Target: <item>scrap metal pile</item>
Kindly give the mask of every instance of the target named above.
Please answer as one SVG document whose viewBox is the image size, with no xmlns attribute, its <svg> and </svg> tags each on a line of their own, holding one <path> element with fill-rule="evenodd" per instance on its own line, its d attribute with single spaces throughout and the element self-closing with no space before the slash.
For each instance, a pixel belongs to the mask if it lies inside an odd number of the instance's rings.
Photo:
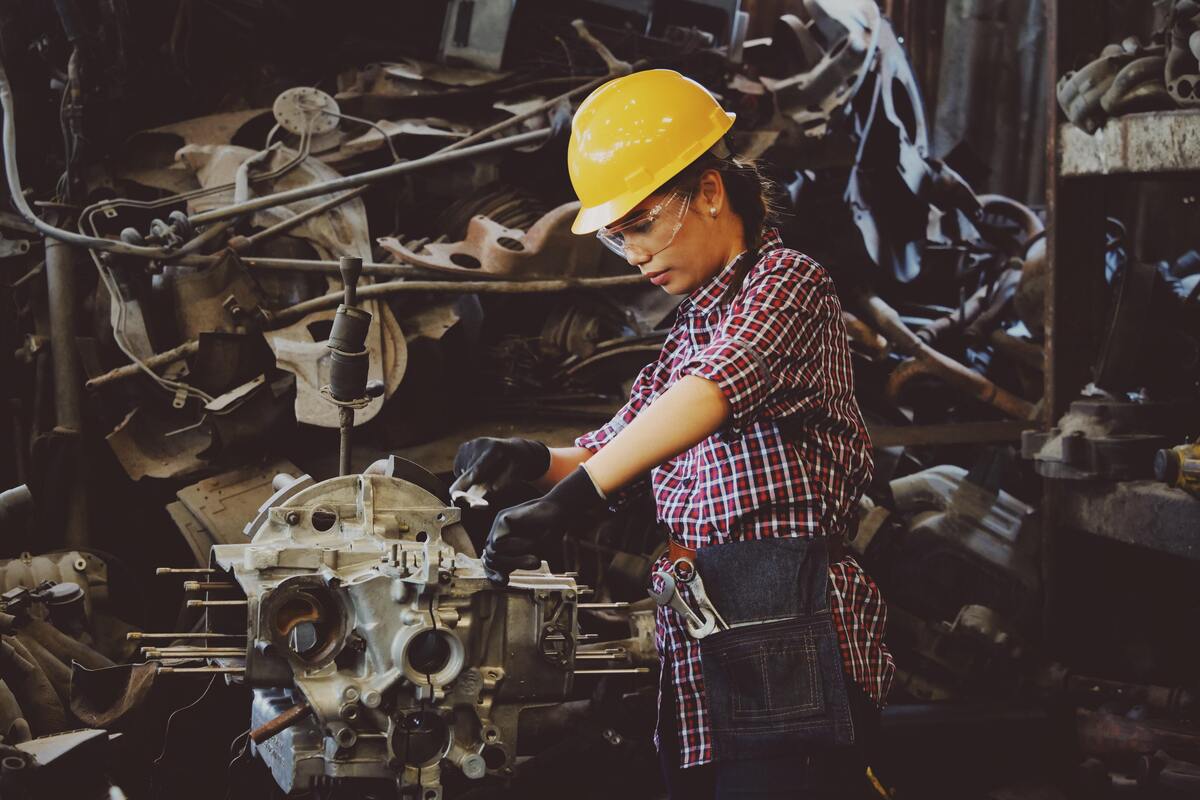
<svg viewBox="0 0 1200 800">
<path fill-rule="evenodd" d="M 282 792 L 399 791 L 412 798 L 541 796 L 570 779 L 580 797 L 628 794 L 639 773 L 652 786 L 653 650 L 648 571 L 665 542 L 644 500 L 566 536 L 542 569 L 499 591 L 486 582 L 474 556 L 494 512 L 453 507 L 443 482 L 464 429 L 534 431 L 560 443 L 606 419 L 663 339 L 674 303 L 599 245 L 568 230 L 575 206 L 564 166 L 571 110 L 610 77 L 649 67 L 673 67 L 703 83 L 739 118 L 731 134 L 734 153 L 763 160 L 786 191 L 785 242 L 819 259 L 835 277 L 854 349 L 857 391 L 876 445 L 877 472 L 851 543 L 892 603 L 889 638 L 900 667 L 891 729 L 984 730 L 1020 750 L 1049 727 L 1043 701 L 1162 695 L 1172 714 L 1190 711 L 1190 693 L 1093 678 L 1035 652 L 1041 596 L 1039 482 L 1012 445 L 1035 421 L 1041 390 L 1045 248 L 1039 215 L 1011 198 L 978 194 L 949 166 L 931 156 L 923 101 L 899 39 L 873 0 L 804 0 L 778 19 L 769 38 L 749 40 L 739 1 L 542 3 L 449 1 L 406 10 L 218 1 L 169 3 L 133 16 L 122 2 L 1 11 L 5 171 L 14 212 L 0 215 L 6 303 L 3 339 L 13 461 L 7 485 L 30 484 L 37 506 L 33 521 L 0 516 L 4 549 L 55 569 L 17 571 L 0 585 L 26 594 L 0 597 L 0 787 L 38 797 L 35 775 L 63 777 L 29 740 L 84 726 L 130 734 L 167 691 L 151 677 L 200 673 L 239 693 L 230 787 L 256 757 Z M 134 584 L 164 559 L 186 575 L 183 594 L 157 583 L 143 623 L 174 633 L 130 632 L 162 647 L 100 646 L 92 662 L 44 643 L 76 590 L 96 602 L 63 562 L 88 574 L 117 558 Z M 1026 773 L 964 756 L 962 768 L 938 773 L 896 748 L 878 772 L 899 787 L 987 790 Z M 404 450 L 385 475 L 359 475 L 330 432 L 350 421 L 358 454 Z M 170 735 L 126 761 L 151 765 L 124 788 L 130 796 L 153 796 Z M 175 767 L 193 781 L 220 780 L 223 763 Z M 945 701 L 972 701 L 972 712 L 947 718 Z M 1001 709 L 1023 709 L 1009 728 L 994 724 Z"/>
</svg>

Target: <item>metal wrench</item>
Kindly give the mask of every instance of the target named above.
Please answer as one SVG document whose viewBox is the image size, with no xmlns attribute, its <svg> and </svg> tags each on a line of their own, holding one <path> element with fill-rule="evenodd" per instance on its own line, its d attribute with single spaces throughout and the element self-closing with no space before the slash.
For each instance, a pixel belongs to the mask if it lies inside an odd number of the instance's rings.
<svg viewBox="0 0 1200 800">
<path fill-rule="evenodd" d="M 693 568 L 691 572 L 692 576 L 686 585 L 701 613 L 710 618 L 720 630 L 728 630 L 729 626 L 721 616 L 707 595 L 703 580 L 697 571 Z"/>
<path fill-rule="evenodd" d="M 659 571 L 654 574 L 663 579 L 663 589 L 658 593 L 652 588 L 647 591 L 659 606 L 669 606 L 683 616 L 688 630 L 696 637 L 695 631 L 705 629 L 706 621 L 701 619 L 688 605 L 680 593 L 675 578 L 671 573 L 664 571 Z M 711 629 L 702 634 L 706 635 Z M 706 622 L 712 623 L 712 619 Z"/>
</svg>

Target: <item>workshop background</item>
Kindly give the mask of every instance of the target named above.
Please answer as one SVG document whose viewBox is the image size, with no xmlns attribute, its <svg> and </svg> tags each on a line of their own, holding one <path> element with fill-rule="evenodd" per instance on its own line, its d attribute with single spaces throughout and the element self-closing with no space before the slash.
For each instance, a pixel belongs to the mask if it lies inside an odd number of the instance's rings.
<svg viewBox="0 0 1200 800">
<path fill-rule="evenodd" d="M 872 761 L 876 797 L 1013 800 L 1200 797 L 1197 624 L 1200 620 L 1200 336 L 1197 172 L 1200 168 L 1200 1 L 1185 0 L 264 0 L 2 0 L 0 8 L 5 196 L 0 216 L 0 381 L 7 410 L 0 437 L 0 791 L 9 798 L 661 798 L 652 737 L 657 666 L 647 576 L 665 542 L 645 496 L 600 520 L 588 518 L 542 553 L 551 571 L 494 590 L 473 558 L 496 510 L 532 494 L 457 507 L 446 492 L 456 446 L 475 435 L 521 435 L 561 446 L 608 419 L 663 340 L 677 300 L 648 285 L 595 239 L 569 234 L 575 206 L 564 163 L 571 113 L 593 87 L 628 70 L 669 66 L 703 83 L 736 117 L 734 151 L 763 161 L 786 190 L 785 243 L 817 258 L 835 279 L 852 343 L 857 394 L 875 446 L 876 472 L 847 542 L 883 590 L 897 675 Z M 394 454 L 384 475 L 359 478 L 366 465 Z"/>
</svg>

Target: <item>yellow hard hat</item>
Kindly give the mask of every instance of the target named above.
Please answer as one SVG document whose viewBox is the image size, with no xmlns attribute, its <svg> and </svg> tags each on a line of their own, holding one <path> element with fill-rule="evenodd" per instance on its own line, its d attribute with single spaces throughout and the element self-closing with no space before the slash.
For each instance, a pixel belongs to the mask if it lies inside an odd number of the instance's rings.
<svg viewBox="0 0 1200 800">
<path fill-rule="evenodd" d="M 572 226 L 572 232 L 585 235 L 617 220 L 717 143 L 732 125 L 736 115 L 725 112 L 705 87 L 673 70 L 657 69 L 638 72 L 609 81 L 596 89 L 583 101 L 573 119 L 568 152 L 568 174 L 582 206 Z"/>
</svg>

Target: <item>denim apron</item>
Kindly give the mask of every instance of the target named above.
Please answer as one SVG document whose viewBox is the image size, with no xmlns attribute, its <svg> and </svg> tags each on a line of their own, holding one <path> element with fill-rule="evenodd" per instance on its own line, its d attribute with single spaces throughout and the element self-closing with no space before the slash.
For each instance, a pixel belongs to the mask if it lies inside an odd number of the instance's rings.
<svg viewBox="0 0 1200 800">
<path fill-rule="evenodd" d="M 730 628 L 713 632 L 700 640 L 701 662 L 716 761 L 792 755 L 816 748 L 853 744 L 854 734 L 839 645 L 828 603 L 828 557 L 825 540 L 806 538 L 772 538 L 708 546 L 697 550 L 696 565 L 709 597 Z"/>
</svg>

